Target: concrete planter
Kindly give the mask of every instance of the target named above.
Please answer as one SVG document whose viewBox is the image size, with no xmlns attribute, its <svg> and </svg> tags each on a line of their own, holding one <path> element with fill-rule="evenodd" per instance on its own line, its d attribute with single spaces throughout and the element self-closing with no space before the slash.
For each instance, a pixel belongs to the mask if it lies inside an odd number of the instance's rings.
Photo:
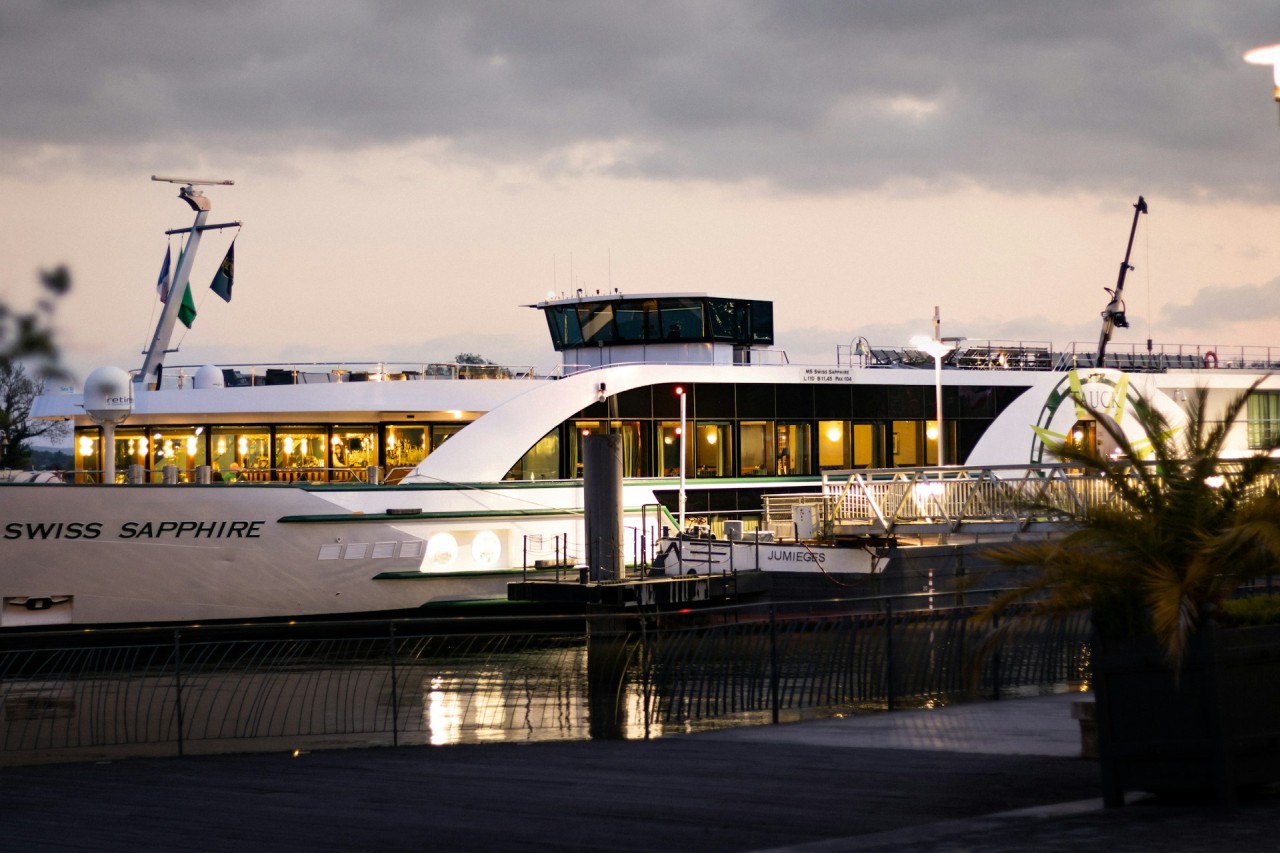
<svg viewBox="0 0 1280 853">
<path fill-rule="evenodd" d="M 1280 625 L 1222 630 L 1211 623 L 1194 637 L 1182 669 L 1176 677 L 1153 638 L 1117 640 L 1094 637 L 1093 668 L 1099 755 L 1105 805 L 1113 808 L 1123 804 L 1124 791 L 1139 790 L 1155 792 L 1209 789 L 1222 805 L 1234 803 L 1238 787 L 1280 779 Z"/>
</svg>

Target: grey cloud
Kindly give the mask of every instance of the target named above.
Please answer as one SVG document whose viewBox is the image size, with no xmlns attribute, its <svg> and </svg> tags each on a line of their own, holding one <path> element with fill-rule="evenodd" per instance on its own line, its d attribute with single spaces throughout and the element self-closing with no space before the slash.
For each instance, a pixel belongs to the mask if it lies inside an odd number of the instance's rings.
<svg viewBox="0 0 1280 853">
<path fill-rule="evenodd" d="M 210 155 L 274 156 L 305 146 L 346 148 L 427 138 L 447 142 L 459 155 L 566 170 L 583 167 L 562 152 L 578 143 L 606 143 L 612 158 L 589 167 L 621 175 L 728 181 L 757 180 L 779 188 L 811 192 L 877 187 L 902 182 L 972 182 L 1014 191 L 1070 188 L 1259 197 L 1280 190 L 1280 171 L 1253 167 L 1276 157 L 1276 134 L 1266 71 L 1243 64 L 1241 50 L 1279 35 L 1272 3 L 1255 0 L 1104 2 L 767 2 L 530 3 L 300 2 L 180 3 L 138 2 L 69 3 L 17 0 L 0 11 L 0 137 L 13 152 L 51 145 L 111 149 L 145 145 L 186 146 Z"/>
<path fill-rule="evenodd" d="M 1280 316 L 1280 277 L 1263 284 L 1250 285 L 1206 287 L 1200 290 L 1189 304 L 1166 307 L 1162 313 L 1163 320 L 1178 326 L 1192 328 L 1212 328 L 1215 324 L 1274 319 Z"/>
</svg>

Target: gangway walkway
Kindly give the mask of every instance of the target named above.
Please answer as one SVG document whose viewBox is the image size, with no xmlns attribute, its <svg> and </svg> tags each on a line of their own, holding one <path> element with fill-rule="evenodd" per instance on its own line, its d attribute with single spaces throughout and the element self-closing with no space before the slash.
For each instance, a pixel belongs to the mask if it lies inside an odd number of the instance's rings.
<svg viewBox="0 0 1280 853">
<path fill-rule="evenodd" d="M 821 493 L 765 496 L 764 527 L 780 538 L 861 539 L 892 536 L 1007 535 L 1032 531 L 1052 532 L 1087 514 L 1090 509 L 1119 501 L 1111 483 L 1094 472 L 1062 464 L 1006 466 L 834 470 L 823 473 Z M 1229 475 L 1229 463 L 1221 471 Z"/>
</svg>

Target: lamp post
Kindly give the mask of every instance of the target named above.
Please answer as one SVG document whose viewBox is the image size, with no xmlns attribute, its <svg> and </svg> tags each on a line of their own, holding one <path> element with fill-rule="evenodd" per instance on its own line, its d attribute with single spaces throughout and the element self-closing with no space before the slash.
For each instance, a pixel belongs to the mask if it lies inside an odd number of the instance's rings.
<svg viewBox="0 0 1280 853">
<path fill-rule="evenodd" d="M 912 337 L 911 346 L 933 357 L 935 366 L 935 396 L 938 451 L 938 463 L 940 467 L 946 465 L 946 443 L 943 416 L 942 385 L 942 359 L 952 351 L 963 338 L 944 338 L 940 336 L 940 309 L 935 305 L 934 316 L 934 334 L 932 338 L 921 335 Z"/>
<path fill-rule="evenodd" d="M 678 440 L 679 444 L 679 481 L 678 514 L 679 528 L 676 536 L 682 535 L 685 528 L 686 496 L 686 395 L 682 386 L 676 386 L 675 393 L 679 397 L 680 409 L 680 424 Z"/>
<path fill-rule="evenodd" d="M 1274 81 L 1273 95 L 1276 102 L 1280 105 L 1280 44 L 1255 48 L 1245 53 L 1243 57 L 1247 63 L 1262 65 L 1269 65 L 1273 67 Z"/>
</svg>

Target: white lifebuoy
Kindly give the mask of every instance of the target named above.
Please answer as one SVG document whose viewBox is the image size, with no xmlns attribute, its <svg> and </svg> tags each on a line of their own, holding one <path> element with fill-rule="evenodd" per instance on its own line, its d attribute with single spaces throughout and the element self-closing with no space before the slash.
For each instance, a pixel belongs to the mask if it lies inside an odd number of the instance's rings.
<svg viewBox="0 0 1280 853">
<path fill-rule="evenodd" d="M 1212 368 L 1216 368 L 1218 364 L 1218 359 L 1215 351 L 1207 351 L 1203 357 L 1203 364 L 1206 369 Z"/>
</svg>

